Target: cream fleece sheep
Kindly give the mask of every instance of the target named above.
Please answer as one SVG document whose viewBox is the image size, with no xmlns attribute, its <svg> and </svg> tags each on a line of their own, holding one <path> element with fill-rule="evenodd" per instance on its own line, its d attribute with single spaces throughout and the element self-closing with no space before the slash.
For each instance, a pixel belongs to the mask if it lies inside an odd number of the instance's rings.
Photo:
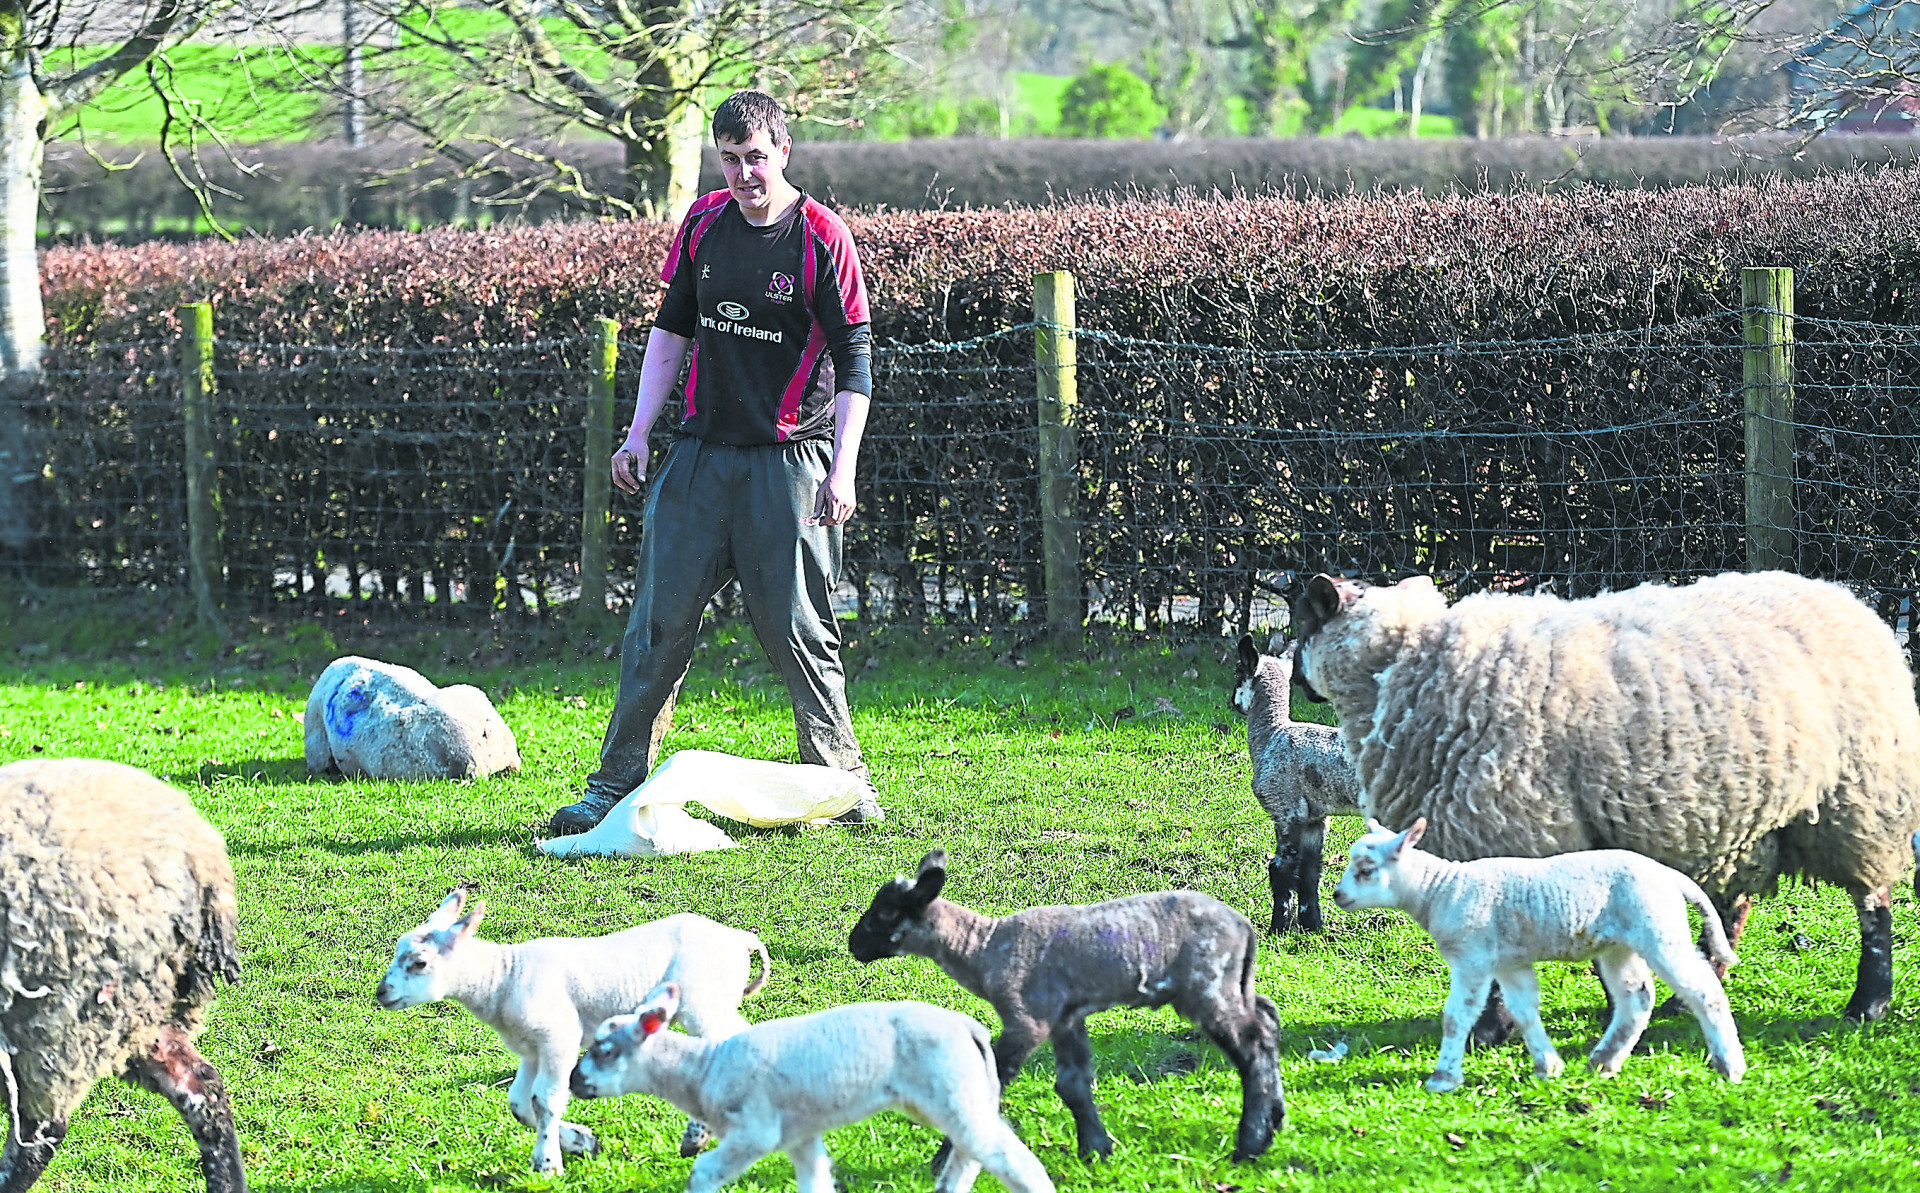
<svg viewBox="0 0 1920 1193">
<path fill-rule="evenodd" d="M 1316 576 L 1294 610 L 1302 680 L 1332 700 L 1341 715 L 1343 741 L 1360 775 L 1367 814 L 1402 827 L 1425 815 L 1430 849 L 1454 860 L 1619 847 L 1646 855 L 1695 879 L 1713 897 L 1736 942 L 1750 897 L 1770 890 L 1783 875 L 1833 882 L 1854 897 L 1864 942 L 1849 1018 L 1878 1019 L 1891 997 L 1889 888 L 1910 861 L 1909 837 L 1920 825 L 1920 719 L 1911 676 L 1889 628 L 1841 586 L 1776 572 L 1720 575 L 1680 589 L 1651 585 L 1583 600 L 1479 593 L 1449 608 L 1426 577 L 1376 589 Z"/>
<path fill-rule="evenodd" d="M 305 755 L 309 772 L 384 779 L 478 778 L 500 771 L 518 771 L 520 760 L 514 736 L 483 692 L 469 684 L 438 688 L 413 668 L 347 655 L 328 665 L 311 690 L 304 717 Z"/>
<path fill-rule="evenodd" d="M 216 1193 L 246 1189 L 228 1098 L 219 1073 L 193 1048 L 219 979 L 238 978 L 236 888 L 222 839 L 178 791 L 139 769 L 111 762 L 69 759 L 20 761 L 0 768 L 0 1049 L 0 1073 L 11 1121 L 0 1165 L 0 1190 L 14 1193 L 32 1186 L 66 1133 L 69 1118 L 99 1076 L 117 1074 L 168 1098 L 186 1121 L 198 1145 L 206 1183 Z"/>
</svg>

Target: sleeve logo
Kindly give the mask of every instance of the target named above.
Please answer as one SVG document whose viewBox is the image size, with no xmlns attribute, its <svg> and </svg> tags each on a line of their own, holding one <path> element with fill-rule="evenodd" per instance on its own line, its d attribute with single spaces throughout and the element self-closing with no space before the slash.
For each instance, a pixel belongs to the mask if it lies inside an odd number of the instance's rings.
<svg viewBox="0 0 1920 1193">
<path fill-rule="evenodd" d="M 731 301 L 723 301 L 717 304 L 717 309 L 720 314 L 728 319 L 736 321 L 742 320 L 748 317 L 749 311 L 745 306 Z"/>
</svg>

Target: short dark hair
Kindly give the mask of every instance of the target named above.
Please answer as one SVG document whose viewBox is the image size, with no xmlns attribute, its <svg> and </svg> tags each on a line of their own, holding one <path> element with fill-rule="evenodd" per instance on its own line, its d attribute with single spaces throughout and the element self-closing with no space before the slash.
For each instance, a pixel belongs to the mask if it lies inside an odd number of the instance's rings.
<svg viewBox="0 0 1920 1193">
<path fill-rule="evenodd" d="M 723 139 L 736 143 L 744 143 L 757 131 L 766 131 L 777 145 L 789 138 L 785 112 L 774 98 L 760 91 L 744 90 L 733 93 L 716 109 L 710 130 L 716 142 Z"/>
</svg>

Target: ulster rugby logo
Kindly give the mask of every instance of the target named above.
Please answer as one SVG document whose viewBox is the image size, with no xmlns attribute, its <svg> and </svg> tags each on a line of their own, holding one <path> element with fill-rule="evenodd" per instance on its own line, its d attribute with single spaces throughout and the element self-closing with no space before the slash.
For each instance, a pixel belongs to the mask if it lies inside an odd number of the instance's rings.
<svg viewBox="0 0 1920 1193">
<path fill-rule="evenodd" d="M 774 272 L 771 276 L 766 297 L 777 303 L 787 303 L 793 298 L 794 276 L 779 272 Z"/>
<path fill-rule="evenodd" d="M 738 321 L 747 318 L 749 314 L 748 309 L 743 305 L 729 301 L 723 301 L 717 304 L 717 309 L 721 315 L 731 320 Z"/>
</svg>

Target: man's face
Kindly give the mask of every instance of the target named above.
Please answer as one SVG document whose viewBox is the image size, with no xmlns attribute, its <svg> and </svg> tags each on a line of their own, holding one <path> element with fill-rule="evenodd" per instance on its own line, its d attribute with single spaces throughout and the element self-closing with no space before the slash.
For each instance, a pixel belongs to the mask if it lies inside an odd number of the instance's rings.
<svg viewBox="0 0 1920 1193">
<path fill-rule="evenodd" d="M 722 166 L 731 194 L 745 212 L 755 215 L 767 214 L 776 194 L 785 190 L 784 172 L 791 149 L 791 138 L 776 143 L 767 130 L 755 129 L 744 143 L 718 137 L 716 141 Z"/>
</svg>

